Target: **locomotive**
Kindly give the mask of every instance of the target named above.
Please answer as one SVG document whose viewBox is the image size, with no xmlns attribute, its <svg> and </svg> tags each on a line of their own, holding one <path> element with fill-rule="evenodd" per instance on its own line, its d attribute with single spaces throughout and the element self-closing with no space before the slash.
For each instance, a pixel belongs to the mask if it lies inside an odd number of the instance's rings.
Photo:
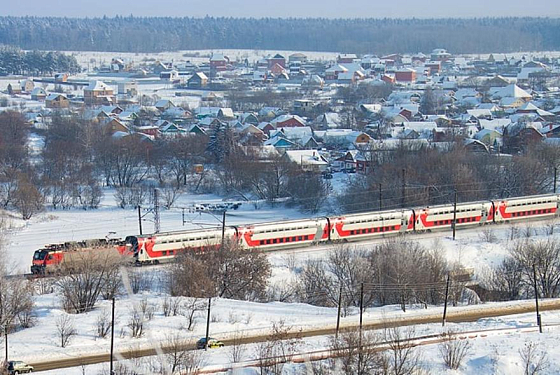
<svg viewBox="0 0 560 375">
<path fill-rule="evenodd" d="M 199 251 L 220 248 L 224 237 L 235 240 L 242 248 L 249 249 L 276 250 L 315 245 L 320 243 L 358 241 L 406 233 L 421 233 L 427 231 L 443 230 L 451 228 L 455 219 L 456 228 L 479 226 L 494 223 L 512 222 L 556 216 L 560 200 L 560 194 L 549 194 L 494 200 L 432 206 L 408 209 L 369 212 L 348 215 L 263 223 L 225 228 L 203 229 L 169 232 L 127 237 L 122 241 L 104 242 L 100 239 L 95 242 L 107 246 L 112 246 L 122 255 L 131 257 L 136 264 L 157 264 L 171 260 L 181 252 L 187 250 Z M 92 246 L 86 241 L 82 241 L 76 247 L 67 244 L 50 245 L 42 249 L 35 251 L 31 271 L 35 274 L 41 274 L 53 270 L 75 251 L 90 251 Z"/>
</svg>

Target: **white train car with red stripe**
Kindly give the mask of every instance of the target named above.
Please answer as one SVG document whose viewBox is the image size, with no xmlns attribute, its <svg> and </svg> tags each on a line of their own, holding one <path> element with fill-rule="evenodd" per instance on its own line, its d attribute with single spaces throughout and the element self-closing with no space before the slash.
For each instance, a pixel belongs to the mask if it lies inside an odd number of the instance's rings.
<svg viewBox="0 0 560 375">
<path fill-rule="evenodd" d="M 269 250 L 285 249 L 338 241 L 343 242 L 358 241 L 412 232 L 418 232 L 451 229 L 454 221 L 457 228 L 483 225 L 491 223 L 513 222 L 557 216 L 560 199 L 560 195 L 548 194 L 469 203 L 450 204 L 409 209 L 372 212 L 339 216 L 265 223 L 225 228 L 223 235 L 221 228 L 192 230 L 126 237 L 124 243 L 116 246 L 121 254 L 131 254 L 139 264 L 158 263 L 171 260 L 184 250 L 200 251 L 220 248 L 223 238 L 234 239 L 242 248 Z M 32 270 L 35 274 L 45 267 L 47 262 L 57 256 L 61 262 L 65 252 L 53 254 L 56 250 L 42 249 L 35 252 Z"/>
</svg>

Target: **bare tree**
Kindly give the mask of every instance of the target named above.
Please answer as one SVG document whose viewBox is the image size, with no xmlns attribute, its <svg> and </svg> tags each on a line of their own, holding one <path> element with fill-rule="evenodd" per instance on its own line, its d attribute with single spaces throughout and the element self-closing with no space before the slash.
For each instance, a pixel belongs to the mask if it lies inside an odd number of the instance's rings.
<svg viewBox="0 0 560 375">
<path fill-rule="evenodd" d="M 522 271 L 524 276 L 524 281 L 527 288 L 526 293 L 530 294 L 534 279 L 533 270 L 533 266 L 536 272 L 536 283 L 540 293 L 543 298 L 554 298 L 560 295 L 560 242 L 554 239 L 537 241 L 520 241 L 510 251 L 511 255 Z"/>
<path fill-rule="evenodd" d="M 174 205 L 176 201 L 184 192 L 184 186 L 174 183 L 176 184 L 166 184 L 160 187 L 161 196 L 163 197 L 164 208 L 169 209 Z"/>
<path fill-rule="evenodd" d="M 134 307 L 131 312 L 127 326 L 129 327 L 131 333 L 131 337 L 135 338 L 139 338 L 143 336 L 144 332 L 144 317 L 142 313 L 138 308 Z"/>
<path fill-rule="evenodd" d="M 105 338 L 109 332 L 111 328 L 111 324 L 110 315 L 108 309 L 102 309 L 96 319 L 96 328 L 97 334 L 99 338 Z"/>
<path fill-rule="evenodd" d="M 192 344 L 178 334 L 174 334 L 167 337 L 163 344 L 166 349 L 166 353 L 163 357 L 164 361 L 162 364 L 162 373 L 167 374 L 176 374 L 193 375 L 197 373 L 203 363 L 203 359 L 200 352 L 191 349 Z"/>
<path fill-rule="evenodd" d="M 107 248 L 101 248 L 94 251 L 79 251 L 65 253 L 65 258 L 59 268 L 61 276 L 58 283 L 62 296 L 63 307 L 68 311 L 76 313 L 81 313 L 89 311 L 94 307 L 99 297 L 105 288 L 110 284 L 116 285 L 114 278 L 119 278 L 118 268 L 124 259 L 118 254 L 114 248 L 111 247 Z"/>
<path fill-rule="evenodd" d="M 181 310 L 181 314 L 187 318 L 187 330 L 190 331 L 194 329 L 196 323 L 196 319 L 197 313 L 203 311 L 207 308 L 207 304 L 206 300 L 201 299 L 194 297 L 190 298 L 187 298 L 182 306 Z"/>
<path fill-rule="evenodd" d="M 298 335 L 293 336 L 291 327 L 287 326 L 283 320 L 274 322 L 270 333 L 266 340 L 257 346 L 256 355 L 261 374 L 269 373 L 277 375 L 281 375 L 285 363 L 289 362 L 298 349 L 302 339 Z"/>
<path fill-rule="evenodd" d="M 444 341 L 439 344 L 439 351 L 445 364 L 447 365 L 447 367 L 453 370 L 457 370 L 461 365 L 465 357 L 468 355 L 471 348 L 470 342 L 466 340 L 461 340 L 456 337 L 456 332 L 450 330 L 442 334 L 442 338 Z"/>
<path fill-rule="evenodd" d="M 182 306 L 183 302 L 182 298 L 178 297 L 167 297 L 163 299 L 162 305 L 163 315 L 166 317 L 171 316 L 175 316 L 179 315 L 182 310 Z"/>
<path fill-rule="evenodd" d="M 63 314 L 58 317 L 56 321 L 56 325 L 58 336 L 60 339 L 61 347 L 66 347 L 69 343 L 72 337 L 76 335 L 77 333 L 74 322 L 73 318 L 67 314 Z"/>
<path fill-rule="evenodd" d="M 518 351 L 523 362 L 524 375 L 538 375 L 536 374 L 544 373 L 549 366 L 549 364 L 546 351 L 539 349 L 538 345 L 532 342 L 527 342 L 523 348 Z"/>
<path fill-rule="evenodd" d="M 386 358 L 379 352 L 371 349 L 376 345 L 380 343 L 380 338 L 377 334 L 368 331 L 360 333 L 358 330 L 350 330 L 339 333 L 338 337 L 334 336 L 329 339 L 329 347 L 335 358 L 329 361 L 329 369 L 335 373 L 340 373 L 350 375 L 364 375 L 380 373 L 387 373 L 388 367 Z"/>
<path fill-rule="evenodd" d="M 419 369 L 419 354 L 410 341 L 414 338 L 415 332 L 413 328 L 405 328 L 394 327 L 384 329 L 384 340 L 388 343 L 389 349 L 386 358 L 389 370 L 389 373 L 396 375 L 411 375 L 416 374 Z"/>
<path fill-rule="evenodd" d="M 238 363 L 244 360 L 246 349 L 243 344 L 245 336 L 242 332 L 236 331 L 233 336 L 231 340 L 231 344 L 229 347 L 229 357 L 232 363 Z"/>
</svg>

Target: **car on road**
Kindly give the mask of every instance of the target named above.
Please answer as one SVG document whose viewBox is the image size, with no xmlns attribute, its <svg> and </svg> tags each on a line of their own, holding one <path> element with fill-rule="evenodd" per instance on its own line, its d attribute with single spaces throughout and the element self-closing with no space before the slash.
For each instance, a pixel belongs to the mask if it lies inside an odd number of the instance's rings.
<svg viewBox="0 0 560 375">
<path fill-rule="evenodd" d="M 208 338 L 208 348 L 217 348 L 225 346 L 222 342 L 213 338 Z M 204 337 L 198 340 L 196 345 L 198 350 L 199 349 L 204 349 L 206 345 L 206 338 Z"/>
<path fill-rule="evenodd" d="M 35 369 L 31 366 L 22 361 L 8 361 L 7 366 L 8 374 L 12 375 L 13 374 L 19 374 L 30 373 Z"/>
</svg>

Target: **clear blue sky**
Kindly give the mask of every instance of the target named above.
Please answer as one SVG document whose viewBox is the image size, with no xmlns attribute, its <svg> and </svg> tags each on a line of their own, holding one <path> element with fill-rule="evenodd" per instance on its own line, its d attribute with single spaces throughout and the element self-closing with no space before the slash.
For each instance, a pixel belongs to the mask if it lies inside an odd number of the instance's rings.
<svg viewBox="0 0 560 375">
<path fill-rule="evenodd" d="M 538 16 L 560 17 L 560 5 L 557 0 L 465 0 L 461 1 L 445 0 L 355 0 L 351 1 L 333 0 L 313 0 L 309 1 L 295 0 L 270 1 L 262 0 L 50 0 L 24 0 L 20 1 L 0 0 L 1 8 L 0 15 L 16 15 L 86 17 L 123 15 L 150 16 L 187 16 L 202 17 L 206 15 L 215 16 L 250 17 L 326 17 L 330 18 L 341 17 L 408 18 L 412 17 L 425 18 L 460 17 Z"/>
</svg>

